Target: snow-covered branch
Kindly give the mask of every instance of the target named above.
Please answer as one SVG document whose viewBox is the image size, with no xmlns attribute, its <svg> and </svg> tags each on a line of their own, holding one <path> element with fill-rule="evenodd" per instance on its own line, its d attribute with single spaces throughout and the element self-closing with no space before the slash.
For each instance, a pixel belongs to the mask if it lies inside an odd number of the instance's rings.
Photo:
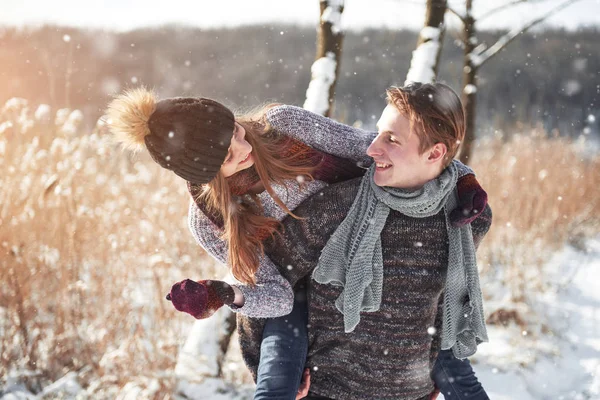
<svg viewBox="0 0 600 400">
<path fill-rule="evenodd" d="M 304 104 L 304 108 L 319 114 L 326 116 L 330 116 L 333 106 L 335 93 L 335 89 L 341 56 L 343 37 L 343 32 L 341 26 L 341 16 L 344 9 L 344 0 L 320 0 L 320 10 L 321 10 L 317 40 L 316 60 L 311 67 L 311 80 L 308 88 L 306 92 L 306 99 Z"/>
<path fill-rule="evenodd" d="M 435 69 L 438 55 L 440 48 L 440 43 L 441 29 L 427 26 L 421 30 L 420 34 L 422 41 L 413 52 L 410 67 L 407 75 L 405 84 L 412 82 L 422 82 L 426 83 L 431 82 L 435 79 L 436 74 Z"/>
<path fill-rule="evenodd" d="M 341 18 L 342 12 L 344 5 L 344 0 L 329 0 L 320 2 L 328 4 L 321 16 L 321 23 L 329 22 L 331 25 L 331 32 L 336 35 L 342 32 L 341 25 Z"/>
<path fill-rule="evenodd" d="M 337 63 L 334 52 L 327 52 L 326 56 L 318 59 L 314 62 L 311 68 L 311 80 L 308 88 L 306 92 L 306 99 L 303 107 L 306 109 L 324 116 L 329 108 L 329 95 L 331 85 L 335 82 L 336 74 L 335 74 Z"/>
</svg>

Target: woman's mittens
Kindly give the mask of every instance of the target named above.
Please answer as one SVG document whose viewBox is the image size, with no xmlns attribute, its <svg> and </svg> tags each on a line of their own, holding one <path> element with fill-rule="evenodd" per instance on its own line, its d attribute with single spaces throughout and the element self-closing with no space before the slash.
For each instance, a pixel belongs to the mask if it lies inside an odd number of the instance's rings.
<svg viewBox="0 0 600 400">
<path fill-rule="evenodd" d="M 174 307 L 179 311 L 185 312 L 193 316 L 197 319 L 201 319 L 208 318 L 221 307 L 225 304 L 229 305 L 233 303 L 235 296 L 233 289 L 230 285 L 222 281 L 204 280 L 196 282 L 190 279 L 186 279 L 173 285 L 170 292 L 167 296 L 167 300 L 172 301 Z"/>
<path fill-rule="evenodd" d="M 469 174 L 458 179 L 457 188 L 459 204 L 457 208 L 451 211 L 449 216 L 451 224 L 456 227 L 459 227 L 470 223 L 478 217 L 483 211 L 487 204 L 487 194 L 481 186 L 473 174 Z"/>
</svg>

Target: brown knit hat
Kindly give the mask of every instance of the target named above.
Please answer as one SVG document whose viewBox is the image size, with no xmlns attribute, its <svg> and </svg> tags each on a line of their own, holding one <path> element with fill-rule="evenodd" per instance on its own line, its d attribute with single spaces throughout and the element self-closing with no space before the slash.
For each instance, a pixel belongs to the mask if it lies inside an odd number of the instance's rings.
<svg viewBox="0 0 600 400">
<path fill-rule="evenodd" d="M 146 147 L 154 160 L 163 167 L 170 170 L 187 181 L 197 184 L 204 184 L 213 179 L 219 170 L 227 154 L 234 128 L 234 115 L 229 109 L 214 100 L 203 98 L 171 98 L 158 101 L 156 95 L 142 87 L 127 91 L 117 97 L 109 104 L 106 114 L 115 139 L 128 148 L 135 149 Z"/>
</svg>

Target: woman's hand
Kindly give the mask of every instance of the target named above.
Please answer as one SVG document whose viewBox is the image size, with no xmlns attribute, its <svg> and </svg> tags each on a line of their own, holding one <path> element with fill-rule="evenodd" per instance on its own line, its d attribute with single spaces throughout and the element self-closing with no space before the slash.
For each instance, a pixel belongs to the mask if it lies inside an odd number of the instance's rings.
<svg viewBox="0 0 600 400">
<path fill-rule="evenodd" d="M 307 367 L 303 373 L 300 385 L 296 396 L 296 400 L 302 399 L 303 398 L 307 396 L 309 391 L 310 385 L 310 371 Z"/>
<path fill-rule="evenodd" d="M 186 279 L 173 285 L 166 299 L 172 302 L 174 307 L 179 311 L 185 312 L 193 316 L 197 319 L 201 319 L 208 318 L 221 307 L 226 304 L 229 305 L 233 304 L 235 297 L 234 289 L 224 281 L 204 280 L 196 282 L 190 279 Z"/>
<path fill-rule="evenodd" d="M 457 208 L 451 211 L 449 217 L 451 224 L 456 227 L 463 226 L 470 223 L 478 217 L 483 211 L 487 204 L 487 194 L 480 185 L 473 174 L 468 174 L 458 179 L 457 185 L 457 189 L 459 201 Z"/>
</svg>

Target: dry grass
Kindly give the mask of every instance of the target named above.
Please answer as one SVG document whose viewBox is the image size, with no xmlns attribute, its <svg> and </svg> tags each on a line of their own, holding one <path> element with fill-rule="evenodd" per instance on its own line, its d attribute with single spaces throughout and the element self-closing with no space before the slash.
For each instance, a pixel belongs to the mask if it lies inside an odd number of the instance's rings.
<svg viewBox="0 0 600 400">
<path fill-rule="evenodd" d="M 158 382 L 157 395 L 170 393 L 171 376 L 178 348 L 183 343 L 182 326 L 190 323 L 189 319 L 173 310 L 164 297 L 173 282 L 189 276 L 213 276 L 213 263 L 208 260 L 187 230 L 186 217 L 188 198 L 183 181 L 155 165 L 149 158 L 141 157 L 136 161 L 111 144 L 101 125 L 90 136 L 77 133 L 78 113 L 58 112 L 56 118 L 48 114 L 34 117 L 24 102 L 12 100 L 5 106 L 0 115 L 0 227 L 0 315 L 0 377 L 15 371 L 30 371 L 29 385 L 33 389 L 61 377 L 68 371 L 78 371 L 83 385 L 95 381 L 103 384 L 88 391 L 94 398 L 115 398 L 108 390 L 116 390 L 127 382 L 139 381 L 144 388 L 152 380 Z"/>
<path fill-rule="evenodd" d="M 78 132 L 79 115 L 60 111 L 54 115 L 40 113 L 36 117 L 24 102 L 13 100 L 2 109 L 0 116 L 0 287 L 0 377 L 7 377 L 9 373 L 30 371 L 30 378 L 20 377 L 34 390 L 74 370 L 91 398 L 113 398 L 128 381 L 147 389 L 146 397 L 167 398 L 172 392 L 175 357 L 184 340 L 181 331 L 191 320 L 172 310 L 163 297 L 171 283 L 184 277 L 212 277 L 216 272 L 188 233 L 185 220 L 188 198 L 183 181 L 158 167 L 145 155 L 133 161 L 110 143 L 101 125 L 91 135 Z M 494 224 L 479 253 L 485 276 L 498 276 L 510 285 L 513 300 L 526 301 L 525 293 L 543 289 L 541 266 L 549 253 L 567 242 L 580 243 L 579 238 L 598 232 L 600 165 L 599 157 L 584 161 L 567 139 L 549 138 L 536 131 L 525 136 L 514 136 L 508 143 L 496 138 L 480 143 L 473 165 L 483 186 L 487 189 L 494 212 Z"/>
<path fill-rule="evenodd" d="M 585 140 L 575 141 L 555 135 L 550 138 L 541 128 L 533 128 L 522 134 L 513 135 L 508 141 L 499 136 L 480 141 L 476 150 L 473 165 L 481 183 L 488 193 L 493 212 L 493 224 L 478 253 L 479 263 L 483 268 L 482 274 L 489 279 L 499 279 L 509 286 L 511 299 L 515 302 L 527 302 L 529 297 L 545 289 L 547 284 L 542 268 L 553 252 L 568 243 L 585 251 L 585 239 L 600 232 L 600 154 L 584 154 Z"/>
</svg>

